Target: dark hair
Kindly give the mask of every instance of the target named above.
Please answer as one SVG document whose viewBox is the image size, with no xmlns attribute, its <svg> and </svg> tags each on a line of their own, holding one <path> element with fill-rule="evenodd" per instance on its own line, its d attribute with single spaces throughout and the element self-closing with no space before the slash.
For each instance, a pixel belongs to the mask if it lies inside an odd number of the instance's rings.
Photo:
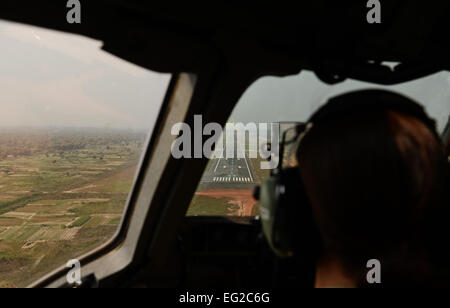
<svg viewBox="0 0 450 308">
<path fill-rule="evenodd" d="M 447 264 L 449 255 L 447 239 L 450 223 L 448 191 L 448 165 L 442 146 L 434 133 L 420 120 L 413 116 L 384 107 L 380 104 L 380 108 L 357 108 L 336 113 L 312 128 L 302 140 L 297 155 L 301 176 L 313 209 L 314 217 L 322 238 L 324 250 L 340 261 L 350 276 L 362 286 L 368 286 L 365 278 L 367 260 L 378 259 L 382 265 L 383 286 L 442 286 L 450 278 Z"/>
</svg>

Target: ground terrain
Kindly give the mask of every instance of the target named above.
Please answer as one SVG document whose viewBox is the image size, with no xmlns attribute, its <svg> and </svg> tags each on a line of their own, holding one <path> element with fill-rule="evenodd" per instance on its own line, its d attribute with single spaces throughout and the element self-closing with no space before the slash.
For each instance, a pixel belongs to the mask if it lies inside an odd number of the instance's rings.
<svg viewBox="0 0 450 308">
<path fill-rule="evenodd" d="M 42 129 L 10 129 L 0 131 L 0 287 L 22 287 L 73 258 L 81 255 L 99 246 L 109 240 L 117 230 L 133 181 L 145 135 L 133 132 L 91 129 L 66 129 L 62 130 Z"/>
<path fill-rule="evenodd" d="M 19 129 L 0 129 L 0 287 L 23 287 L 67 262 L 107 242 L 117 230 L 131 189 L 146 135 L 142 133 L 107 129 L 40 129 L 23 128 Z M 250 158 L 247 146 L 242 150 L 246 158 L 211 160 L 188 210 L 187 216 L 252 216 L 258 214 L 257 204 L 252 195 L 254 187 L 269 175 L 269 170 L 260 169 L 261 158 Z"/>
</svg>

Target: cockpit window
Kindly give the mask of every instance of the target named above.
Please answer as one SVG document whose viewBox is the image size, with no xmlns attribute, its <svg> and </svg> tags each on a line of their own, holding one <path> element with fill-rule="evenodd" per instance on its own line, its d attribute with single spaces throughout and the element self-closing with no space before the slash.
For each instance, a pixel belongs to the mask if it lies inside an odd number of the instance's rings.
<svg viewBox="0 0 450 308">
<path fill-rule="evenodd" d="M 386 89 L 401 93 L 414 99 L 423 105 L 430 116 L 436 120 L 439 132 L 443 134 L 450 115 L 450 74 L 446 72 L 438 73 L 428 77 L 394 86 L 383 86 L 351 80 L 332 86 L 321 82 L 312 72 L 304 71 L 298 75 L 283 78 L 273 77 L 264 77 L 255 82 L 243 95 L 236 106 L 229 120 L 230 124 L 242 123 L 244 126 L 263 123 L 278 124 L 278 131 L 282 133 L 284 123 L 304 122 L 331 97 L 350 91 L 369 88 L 374 89 Z M 259 135 L 253 134 L 248 134 L 244 144 L 239 145 L 246 153 L 245 159 L 219 159 L 215 158 L 210 161 L 189 209 L 188 216 L 250 216 L 258 214 L 257 203 L 252 197 L 253 189 L 265 178 L 269 176 L 271 170 L 261 169 L 261 154 L 254 158 L 249 158 L 252 151 L 250 144 L 255 143 L 260 144 Z M 263 135 L 267 134 L 263 131 L 257 129 Z M 224 133 L 224 141 L 228 133 Z M 238 144 L 235 149 L 240 149 Z"/>
<path fill-rule="evenodd" d="M 69 261 L 107 242 L 118 229 L 142 154 L 159 112 L 171 75 L 152 72 L 123 61 L 102 51 L 100 42 L 74 35 L 6 22 L 0 22 L 0 252 L 0 287 L 23 287 Z"/>
</svg>

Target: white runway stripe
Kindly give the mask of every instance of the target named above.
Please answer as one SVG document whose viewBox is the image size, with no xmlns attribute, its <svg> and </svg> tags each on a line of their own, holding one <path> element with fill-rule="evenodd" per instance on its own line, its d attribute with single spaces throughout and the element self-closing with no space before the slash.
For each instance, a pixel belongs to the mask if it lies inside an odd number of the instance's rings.
<svg viewBox="0 0 450 308">
<path fill-rule="evenodd" d="M 226 177 L 214 177 L 209 181 L 216 182 L 225 182 L 250 183 L 252 182 L 252 179 L 249 177 L 242 177 L 232 176 L 228 176 Z"/>
</svg>

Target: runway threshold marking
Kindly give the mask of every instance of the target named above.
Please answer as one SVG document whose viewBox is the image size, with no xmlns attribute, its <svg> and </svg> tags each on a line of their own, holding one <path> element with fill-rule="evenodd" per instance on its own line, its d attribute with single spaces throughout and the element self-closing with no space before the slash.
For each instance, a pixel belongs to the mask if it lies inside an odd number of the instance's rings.
<svg viewBox="0 0 450 308">
<path fill-rule="evenodd" d="M 213 182 L 242 182 L 247 183 L 252 182 L 250 177 L 235 177 L 229 176 L 227 177 L 215 177 L 213 178 Z"/>
</svg>

